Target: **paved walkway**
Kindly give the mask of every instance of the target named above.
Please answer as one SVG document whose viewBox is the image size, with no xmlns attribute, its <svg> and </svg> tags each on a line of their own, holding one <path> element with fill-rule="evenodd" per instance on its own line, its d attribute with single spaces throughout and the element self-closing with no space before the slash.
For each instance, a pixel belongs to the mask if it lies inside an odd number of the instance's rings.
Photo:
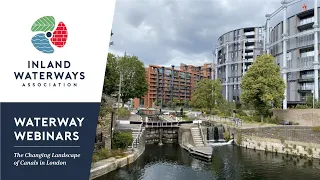
<svg viewBox="0 0 320 180">
<path fill-rule="evenodd" d="M 135 114 L 132 114 L 129 118 L 128 120 L 131 121 L 141 121 L 140 116 Z"/>
</svg>

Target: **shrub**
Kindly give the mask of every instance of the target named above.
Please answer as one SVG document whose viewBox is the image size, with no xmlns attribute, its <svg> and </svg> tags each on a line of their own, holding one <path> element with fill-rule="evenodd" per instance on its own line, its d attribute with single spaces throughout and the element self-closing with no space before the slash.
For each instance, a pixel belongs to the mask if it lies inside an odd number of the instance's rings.
<svg viewBox="0 0 320 180">
<path fill-rule="evenodd" d="M 236 114 L 238 114 L 240 116 L 247 116 L 247 115 L 244 111 L 240 110 L 236 110 Z"/>
<path fill-rule="evenodd" d="M 125 108 L 120 108 L 116 111 L 116 115 L 120 117 L 129 117 L 131 114 L 129 110 Z"/>
<path fill-rule="evenodd" d="M 312 127 L 312 131 L 315 132 L 320 132 L 320 126 L 314 126 L 316 127 Z"/>
<path fill-rule="evenodd" d="M 230 136 L 229 131 L 228 133 L 227 131 L 223 133 L 224 138 L 227 142 L 228 141 L 230 140 Z"/>
<path fill-rule="evenodd" d="M 306 105 L 301 105 L 299 104 L 294 108 L 299 109 L 307 109 L 310 108 Z"/>
<path fill-rule="evenodd" d="M 98 150 L 99 151 L 93 153 L 92 159 L 92 163 L 94 163 L 101 160 L 107 159 L 111 157 L 118 157 L 116 156 L 124 157 L 126 154 L 122 151 L 124 150 L 111 150 L 105 149 L 102 149 Z"/>
<path fill-rule="evenodd" d="M 236 140 L 236 144 L 239 145 L 241 145 L 242 141 L 242 134 L 240 133 L 238 133 Z"/>
<path fill-rule="evenodd" d="M 115 149 L 125 149 L 130 145 L 132 144 L 133 140 L 132 134 L 129 132 L 115 132 L 112 140 L 112 147 Z"/>
<path fill-rule="evenodd" d="M 101 105 L 100 107 L 99 116 L 103 117 L 107 115 L 106 114 L 113 112 L 112 111 L 112 107 L 109 106 L 105 106 Z"/>
<path fill-rule="evenodd" d="M 104 149 L 101 149 L 94 153 L 92 158 L 92 162 L 96 162 L 100 160 L 106 159 L 110 157 L 111 157 L 112 154 L 111 153 L 109 150 L 102 148 Z"/>
</svg>

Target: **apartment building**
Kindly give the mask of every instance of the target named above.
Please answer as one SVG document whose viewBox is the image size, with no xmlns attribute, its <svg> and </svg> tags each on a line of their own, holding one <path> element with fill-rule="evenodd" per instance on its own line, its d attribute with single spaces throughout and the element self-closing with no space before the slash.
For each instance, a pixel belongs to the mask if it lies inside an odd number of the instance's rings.
<svg viewBox="0 0 320 180">
<path fill-rule="evenodd" d="M 219 37 L 217 46 L 215 50 L 216 57 L 215 68 L 215 77 L 221 80 L 223 89 L 222 92 L 224 97 L 229 101 L 240 102 L 240 92 L 241 94 L 240 85 L 241 77 L 242 77 L 256 58 L 258 56 L 263 53 L 263 27 L 248 27 L 230 31 L 226 33 Z"/>
<path fill-rule="evenodd" d="M 319 40 L 315 41 L 315 33 L 319 33 L 317 28 L 319 23 L 315 14 L 319 14 L 319 8 L 317 8 L 315 12 L 314 9 L 305 10 L 292 16 L 287 18 L 286 23 L 286 28 L 287 32 L 284 33 L 283 21 L 282 21 L 272 28 L 270 35 L 270 53 L 276 58 L 276 62 L 282 70 L 282 76 L 286 82 L 287 87 L 286 92 L 286 101 L 288 106 L 304 103 L 308 95 L 312 96 L 314 92 L 318 97 L 319 91 L 319 80 L 318 73 L 319 69 L 318 64 L 319 49 L 318 48 Z M 284 50 L 283 42 L 287 43 L 285 52 Z M 287 41 L 283 41 L 283 35 L 285 34 Z M 285 65 L 283 56 L 285 55 L 286 59 Z M 315 49 L 315 44 L 316 46 L 316 52 Z"/>
<path fill-rule="evenodd" d="M 134 108 L 149 108 L 157 106 L 161 107 L 171 101 L 177 101 L 183 104 L 188 101 L 191 100 L 192 94 L 195 90 L 197 82 L 204 78 L 212 79 L 213 72 L 212 63 L 208 63 L 201 66 L 196 66 L 184 64 L 180 64 L 180 67 L 170 66 L 172 67 L 165 67 L 154 65 L 150 65 L 146 69 L 146 78 L 148 85 L 148 91 L 144 97 L 134 99 Z"/>
</svg>

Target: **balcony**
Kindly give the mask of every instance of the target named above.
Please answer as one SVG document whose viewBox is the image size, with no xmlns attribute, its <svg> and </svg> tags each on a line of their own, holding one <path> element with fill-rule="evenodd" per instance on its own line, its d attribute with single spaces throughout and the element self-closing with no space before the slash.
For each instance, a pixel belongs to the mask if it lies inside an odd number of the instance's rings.
<svg viewBox="0 0 320 180">
<path fill-rule="evenodd" d="M 311 93 L 313 91 L 310 89 L 300 89 L 299 88 L 298 93 Z"/>
<path fill-rule="evenodd" d="M 254 46 L 250 45 L 252 46 L 247 46 L 244 48 L 248 50 L 252 50 L 256 47 Z"/>
<path fill-rule="evenodd" d="M 255 35 L 255 32 L 253 31 L 249 31 L 251 32 L 245 32 L 244 35 L 246 36 L 250 36 Z"/>
<path fill-rule="evenodd" d="M 307 57 L 299 57 L 297 58 L 297 62 L 298 68 L 305 70 L 312 69 L 313 69 L 314 56 L 309 56 Z"/>
<path fill-rule="evenodd" d="M 308 17 L 310 18 L 301 19 L 299 23 L 298 24 L 297 28 L 301 31 L 302 30 L 311 29 L 314 23 L 314 17 Z"/>
<path fill-rule="evenodd" d="M 303 83 L 310 82 L 314 82 L 314 78 L 300 78 L 302 79 L 298 79 L 298 83 Z"/>
<path fill-rule="evenodd" d="M 314 34 L 310 34 L 308 35 L 307 35 L 300 37 L 297 38 L 298 42 L 298 46 L 300 47 L 309 46 L 313 46 L 314 42 Z"/>
</svg>

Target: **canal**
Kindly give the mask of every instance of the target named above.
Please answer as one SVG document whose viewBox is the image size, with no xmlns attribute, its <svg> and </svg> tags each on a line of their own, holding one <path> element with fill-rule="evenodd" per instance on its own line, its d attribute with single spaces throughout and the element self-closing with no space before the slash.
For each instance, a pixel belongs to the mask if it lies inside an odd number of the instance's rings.
<svg viewBox="0 0 320 180">
<path fill-rule="evenodd" d="M 213 149 L 213 157 L 212 162 L 206 162 L 198 160 L 190 156 L 188 152 L 183 149 L 178 145 L 166 145 L 162 146 L 152 145 L 147 145 L 144 153 L 135 162 L 128 166 L 109 173 L 104 176 L 98 178 L 95 180 L 221 180 L 225 179 L 228 180 L 307 180 L 320 179 L 320 160 L 309 161 L 302 157 L 296 157 L 279 154 L 266 153 L 262 151 L 256 151 L 231 145 L 215 147 Z"/>
</svg>

